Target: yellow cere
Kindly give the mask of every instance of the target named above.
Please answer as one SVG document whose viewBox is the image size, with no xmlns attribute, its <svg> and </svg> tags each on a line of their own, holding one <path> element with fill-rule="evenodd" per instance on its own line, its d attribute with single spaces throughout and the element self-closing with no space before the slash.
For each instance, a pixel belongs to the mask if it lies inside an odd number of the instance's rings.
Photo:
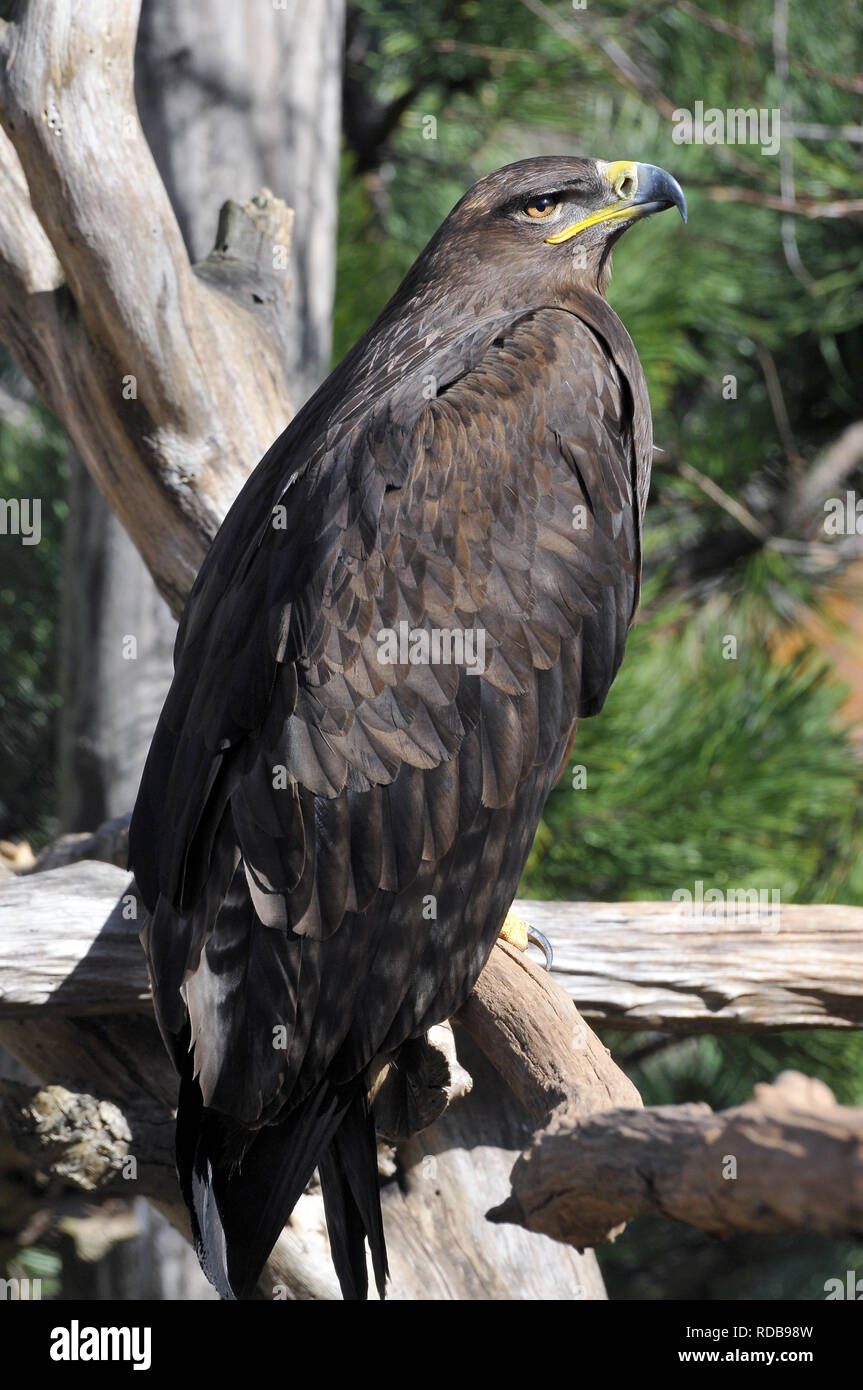
<svg viewBox="0 0 863 1390">
<path fill-rule="evenodd" d="M 628 216 L 631 209 L 631 200 L 637 192 L 638 182 L 637 165 L 631 161 L 616 161 L 608 163 L 599 162 L 599 168 L 622 202 L 619 206 L 613 205 L 599 209 L 585 218 L 546 238 L 548 244 L 561 244 L 588 227 L 609 220 L 615 220 Z"/>
</svg>

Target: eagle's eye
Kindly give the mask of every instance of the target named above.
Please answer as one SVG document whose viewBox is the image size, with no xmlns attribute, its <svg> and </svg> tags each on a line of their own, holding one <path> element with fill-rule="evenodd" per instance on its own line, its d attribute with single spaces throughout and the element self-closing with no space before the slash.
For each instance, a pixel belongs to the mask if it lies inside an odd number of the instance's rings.
<svg viewBox="0 0 863 1390">
<path fill-rule="evenodd" d="M 531 199 L 524 208 L 525 214 L 532 219 L 537 220 L 548 219 L 557 209 L 560 205 L 559 199 L 552 195 L 545 195 Z"/>
</svg>

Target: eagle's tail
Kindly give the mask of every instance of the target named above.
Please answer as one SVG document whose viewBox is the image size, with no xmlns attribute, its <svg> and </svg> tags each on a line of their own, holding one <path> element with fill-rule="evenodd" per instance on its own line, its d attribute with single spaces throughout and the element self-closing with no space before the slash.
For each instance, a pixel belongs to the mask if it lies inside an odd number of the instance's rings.
<svg viewBox="0 0 863 1390">
<path fill-rule="evenodd" d="M 266 1259 L 317 1165 L 319 1169 L 333 1260 L 345 1299 L 364 1299 L 368 1293 L 365 1243 L 368 1239 L 378 1291 L 383 1298 L 387 1267 L 378 1182 L 376 1140 L 367 1094 L 361 1083 L 337 1087 L 325 1081 L 282 1120 L 251 1132 L 224 1115 L 204 1107 L 190 1054 L 181 1079 L 176 1138 L 177 1164 L 181 1187 L 190 1213 L 196 1250 L 204 1272 L 225 1299 L 246 1299 L 253 1294 Z"/>
<path fill-rule="evenodd" d="M 388 1269 L 378 1180 L 377 1145 L 371 1109 L 366 1091 L 364 1087 L 355 1093 L 342 1121 L 318 1164 L 332 1257 L 344 1298 L 358 1300 L 366 1299 L 368 1287 L 366 1240 L 369 1246 L 376 1285 L 380 1298 L 384 1298 Z"/>
</svg>

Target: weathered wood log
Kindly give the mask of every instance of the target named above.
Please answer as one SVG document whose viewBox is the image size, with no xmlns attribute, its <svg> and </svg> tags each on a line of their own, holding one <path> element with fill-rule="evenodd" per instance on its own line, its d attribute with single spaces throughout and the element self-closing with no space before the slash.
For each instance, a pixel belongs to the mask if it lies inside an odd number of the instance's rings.
<svg viewBox="0 0 863 1390">
<path fill-rule="evenodd" d="M 863 1110 L 839 1106 L 828 1087 L 819 1081 L 788 1071 L 773 1084 L 756 1086 L 751 1102 L 716 1114 L 707 1105 L 693 1104 L 633 1110 L 619 1109 L 584 1118 L 572 1104 L 559 1107 L 547 1129 L 538 1135 L 513 1169 L 511 1197 L 488 1214 L 493 1222 L 512 1222 L 580 1247 L 608 1241 L 631 1217 L 648 1212 L 684 1221 L 718 1237 L 742 1231 L 769 1233 L 805 1229 L 858 1239 L 863 1231 Z"/>
<path fill-rule="evenodd" d="M 576 1001 L 583 1016 L 595 1026 L 599 1022 L 621 1029 L 676 1032 L 810 1028 L 860 1028 L 863 1024 L 863 976 L 859 967 L 863 942 L 863 908 L 833 904 L 805 905 L 734 901 L 729 893 L 722 902 L 704 905 L 662 902 L 598 903 L 516 902 L 517 913 L 548 936 L 555 951 L 554 975 Z"/>
<path fill-rule="evenodd" d="M 140 905 L 129 873 L 106 863 L 83 861 L 69 867 L 3 880 L 0 902 L 0 1017 L 24 1017 L 49 1012 L 75 1017 L 91 1013 L 153 1016 L 145 963 L 138 939 Z"/>
<path fill-rule="evenodd" d="M 609 1240 L 635 1215 L 647 1212 L 683 1220 L 719 1237 L 745 1230 L 768 1233 L 802 1228 L 856 1238 L 863 1229 L 863 1111 L 839 1107 L 824 1083 L 786 1072 L 771 1086 L 757 1086 L 753 1101 L 717 1115 L 702 1105 L 665 1106 L 643 1111 L 621 1108 L 590 1116 L 576 1096 L 556 1108 L 549 1127 L 538 1135 L 513 1169 L 511 1196 L 488 1214 L 496 1225 L 513 1225 L 579 1247 Z M 133 1191 L 155 1202 L 181 1229 L 187 1220 L 176 1195 L 170 1113 L 149 1100 L 128 1102 L 122 1107 L 56 1086 L 41 1089 L 0 1081 L 0 1127 L 30 1159 L 39 1180 L 101 1194 Z M 440 1220 L 450 1224 L 456 1244 L 483 1217 L 470 1160 L 470 1135 L 478 1117 L 455 1108 L 445 1126 L 435 1126 L 398 1148 L 396 1160 L 402 1179 L 383 1188 L 385 1218 L 393 1240 L 393 1295 L 414 1297 L 412 1274 L 428 1259 L 431 1298 L 452 1296 L 452 1270 L 440 1265 Z M 328 1255 L 319 1190 L 310 1191 L 276 1249 L 262 1280 L 262 1296 L 281 1298 L 338 1297 Z M 469 1297 L 507 1297 L 507 1276 L 524 1278 L 524 1259 L 537 1253 L 516 1243 L 471 1269 Z M 410 1185 L 443 1184 L 442 1166 L 457 1172 L 450 1185 L 456 1203 L 418 1204 L 426 1219 L 418 1223 Z M 590 1271 L 573 1264 L 569 1289 L 558 1286 L 557 1297 L 572 1297 Z M 499 1183 L 506 1181 L 505 1151 L 492 1174 Z M 541 1256 L 534 1277 L 543 1283 Z M 482 1070 L 473 1056 L 471 1070 Z"/>
<path fill-rule="evenodd" d="M 716 1117 L 705 1107 L 665 1107 L 638 1119 L 638 1096 L 558 986 L 513 948 L 499 944 L 460 1019 L 522 1104 L 531 1122 L 548 1125 L 514 1167 L 512 1197 L 495 1209 L 493 1218 L 581 1246 L 609 1237 L 640 1210 L 660 1211 L 719 1233 L 743 1229 L 775 1230 L 805 1227 L 849 1235 L 857 1227 L 863 1135 L 861 1114 L 836 1107 L 825 1088 L 796 1079 L 794 1095 L 760 1089 L 751 1105 Z M 105 904 L 130 887 L 128 876 L 109 864 L 84 862 L 0 885 L 0 907 L 29 932 L 0 962 L 0 979 L 19 979 L 19 998 L 3 1006 L 20 1013 L 21 976 L 26 977 L 27 1016 L 0 1023 L 0 1038 L 39 1074 L 78 1086 L 95 1074 L 100 1105 L 112 1098 L 125 1116 L 130 1095 L 140 1134 L 143 1114 L 166 1116 L 176 1086 L 150 1015 L 132 894 L 126 890 L 105 923 Z M 385 1186 L 385 1209 L 395 1251 L 394 1296 L 416 1297 L 416 1264 L 438 1239 L 437 1220 L 481 1223 L 483 1202 L 464 1169 L 460 1143 L 468 1149 L 469 1098 L 452 1107 L 436 1125 L 398 1148 L 398 1162 L 420 1179 L 409 1201 L 399 1183 Z M 334 1298 L 319 1194 L 310 1193 L 280 1241 L 262 1283 L 266 1297 Z M 536 1257 L 531 1249 L 503 1248 L 493 1258 L 479 1240 L 475 1262 L 445 1258 L 439 1277 L 462 1297 L 506 1297 L 506 1271 Z M 502 1185 L 509 1156 L 518 1150 L 511 1134 L 483 1164 L 484 1177 Z M 175 1195 L 167 1196 L 141 1188 L 181 1230 L 187 1220 Z M 562 1296 L 561 1273 L 540 1261 L 536 1276 L 548 1297 Z M 593 1288 L 590 1267 L 573 1267 L 562 1282 L 582 1290 Z M 429 1206 L 425 1181 L 438 1181 L 442 1200 Z M 52 941 L 65 944 L 53 960 L 43 949 Z M 667 906 L 660 917 L 671 940 Z M 0 929 L 0 951 L 10 937 Z M 141 1172 L 153 1167 L 142 1154 Z M 530 904 L 519 911 L 537 918 Z"/>
<path fill-rule="evenodd" d="M 566 989 L 586 1021 L 630 1029 L 685 1032 L 802 1027 L 847 1028 L 863 1027 L 863 981 L 858 968 L 863 938 L 863 909 L 833 904 L 782 907 L 778 930 L 763 931 L 757 923 L 739 922 L 726 906 L 724 917 L 691 923 L 669 903 L 539 903 L 519 899 L 515 911 L 546 933 L 555 949 L 553 978 Z M 36 1011 L 73 1014 L 149 1009 L 146 973 L 138 944 L 135 900 L 129 876 L 112 865 L 82 861 L 45 873 L 9 878 L 0 883 L 0 1017 L 26 1017 Z M 122 853 L 124 826 L 111 822 L 90 838 L 65 837 L 42 855 L 36 867 L 73 857 L 81 846 L 114 858 Z M 499 998 L 495 1016 L 502 1019 L 505 1006 L 524 1012 L 518 995 L 508 1006 Z M 530 988 L 522 971 L 518 987 Z"/>
<path fill-rule="evenodd" d="M 400 1301 L 412 1296 L 428 1300 L 595 1300 L 607 1297 L 598 1266 L 592 1251 L 561 1263 L 559 1253 L 576 1256 L 575 1250 L 532 1232 L 531 1243 L 512 1239 L 529 1234 L 516 1226 L 494 1226 L 486 1220 L 487 1207 L 508 1192 L 512 1166 L 533 1132 L 533 1124 L 462 1026 L 455 1029 L 459 1057 L 474 1081 L 470 1093 L 450 1106 L 439 1121 L 396 1148 L 394 1177 L 382 1189 L 382 1203 L 389 1244 L 392 1281 L 387 1297 Z M 419 1285 L 421 1294 L 409 1294 Z"/>
</svg>

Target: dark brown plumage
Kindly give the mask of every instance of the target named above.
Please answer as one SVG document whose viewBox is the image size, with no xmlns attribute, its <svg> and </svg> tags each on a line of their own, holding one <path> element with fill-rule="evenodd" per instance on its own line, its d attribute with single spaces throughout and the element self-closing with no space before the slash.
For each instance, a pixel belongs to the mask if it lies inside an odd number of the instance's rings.
<svg viewBox="0 0 863 1390">
<path fill-rule="evenodd" d="M 650 416 L 641 367 L 628 334 L 603 297 L 613 241 L 637 215 L 684 202 L 673 179 L 647 166 L 550 157 L 524 161 L 490 175 L 467 193 L 431 241 L 384 312 L 266 454 L 228 514 L 196 581 L 178 635 L 173 683 L 150 752 L 131 828 L 131 859 L 151 920 L 143 931 L 160 1025 L 181 1073 L 177 1163 L 203 1265 L 223 1296 L 246 1296 L 313 1168 L 320 1168 L 334 1259 L 345 1297 L 364 1297 L 366 1238 L 381 1291 L 386 1269 L 371 1118 L 364 1080 L 369 1064 L 458 1010 L 475 983 L 511 903 L 547 794 L 561 770 L 578 719 L 599 712 L 620 663 L 639 591 L 640 533 L 652 452 Z M 482 675 L 454 662 L 385 664 L 380 634 L 407 629 L 465 631 L 487 644 Z"/>
</svg>

